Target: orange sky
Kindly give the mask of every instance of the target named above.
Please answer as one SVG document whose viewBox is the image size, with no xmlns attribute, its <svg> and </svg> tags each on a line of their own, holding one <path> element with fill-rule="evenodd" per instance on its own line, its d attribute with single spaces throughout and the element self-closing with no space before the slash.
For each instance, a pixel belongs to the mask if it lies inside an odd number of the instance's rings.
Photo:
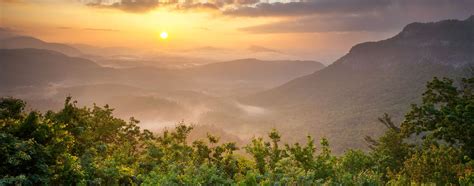
<svg viewBox="0 0 474 186">
<path fill-rule="evenodd" d="M 255 32 L 247 31 L 243 28 L 295 20 L 300 17 L 284 16 L 233 16 L 225 15 L 218 10 L 205 9 L 193 10 L 176 10 L 168 7 L 154 8 L 149 11 L 141 12 L 133 12 L 110 8 L 101 8 L 89 6 L 79 0 L 1 0 L 1 16 L 0 25 L 25 35 L 31 35 L 50 42 L 79 43 L 100 46 L 123 46 L 143 49 L 173 51 L 209 46 L 230 49 L 244 49 L 252 45 L 256 45 L 284 52 L 287 58 L 319 60 L 326 63 L 330 63 L 348 51 L 352 45 L 365 41 L 383 39 L 392 35 L 402 28 L 397 26 L 395 29 L 372 32 L 368 30 L 317 32 L 312 31 L 304 32 Z M 161 40 L 158 35 L 163 31 L 169 32 L 168 40 Z M 321 21 L 318 28 L 332 23 L 329 21 Z"/>
</svg>

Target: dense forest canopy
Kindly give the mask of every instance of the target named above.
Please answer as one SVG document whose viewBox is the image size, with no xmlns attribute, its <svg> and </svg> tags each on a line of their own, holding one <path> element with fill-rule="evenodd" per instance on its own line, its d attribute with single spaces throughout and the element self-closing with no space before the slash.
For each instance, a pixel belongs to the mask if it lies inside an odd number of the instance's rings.
<svg viewBox="0 0 474 186">
<path fill-rule="evenodd" d="M 350 150 L 337 157 L 331 153 L 329 141 L 324 138 L 320 139 L 320 145 L 316 145 L 314 139 L 308 135 L 307 144 L 282 144 L 280 134 L 275 130 L 270 131 L 267 137 L 254 138 L 247 146 L 239 147 L 234 143 L 220 143 L 219 138 L 209 133 L 207 138 L 188 143 L 187 136 L 193 128 L 182 123 L 178 124 L 175 129 L 156 134 L 138 127 L 139 121 L 133 118 L 127 121 L 114 117 L 112 108 L 96 106 L 79 108 L 70 96 L 66 99 L 63 109 L 57 112 L 49 111 L 45 113 L 24 110 L 26 103 L 21 100 L 7 97 L 0 99 L 0 185 L 60 185 L 141 185 L 285 185 L 290 184 L 307 185 L 312 184 L 375 185 L 386 184 L 401 185 L 426 183 L 444 185 L 448 184 L 461 185 L 474 184 L 474 78 L 467 78 L 458 83 L 446 78 L 442 79 L 435 78 L 428 84 L 421 104 L 413 105 L 400 125 L 393 122 L 387 113 L 378 120 L 387 127 L 385 134 L 377 138 L 365 137 L 372 151 Z"/>
</svg>

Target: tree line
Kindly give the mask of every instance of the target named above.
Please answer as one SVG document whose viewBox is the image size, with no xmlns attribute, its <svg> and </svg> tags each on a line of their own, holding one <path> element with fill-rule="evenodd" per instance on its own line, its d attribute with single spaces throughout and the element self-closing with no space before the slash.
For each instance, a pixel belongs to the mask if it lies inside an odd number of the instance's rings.
<svg viewBox="0 0 474 186">
<path fill-rule="evenodd" d="M 387 113 L 378 120 L 387 128 L 385 134 L 377 138 L 365 137 L 371 151 L 349 150 L 340 156 L 332 155 L 328 139 L 321 138 L 318 146 L 312 137 L 308 136 L 306 143 L 283 144 L 279 133 L 275 130 L 270 131 L 267 138 L 258 137 L 239 149 L 235 143 L 220 143 L 218 137 L 208 134 L 206 139 L 188 142 L 187 136 L 193 128 L 182 123 L 172 130 L 167 130 L 159 134 L 140 129 L 137 120 L 133 118 L 127 121 L 114 117 L 112 108 L 108 106 L 79 107 L 69 96 L 61 110 L 42 113 L 35 111 L 25 111 L 26 102 L 10 97 L 0 98 L 0 185 L 342 185 L 398 185 L 421 184 L 454 185 L 474 185 L 474 78 L 466 78 L 457 83 L 447 78 L 440 79 L 435 78 L 428 83 L 420 104 L 413 104 L 402 122 L 395 124 Z"/>
</svg>

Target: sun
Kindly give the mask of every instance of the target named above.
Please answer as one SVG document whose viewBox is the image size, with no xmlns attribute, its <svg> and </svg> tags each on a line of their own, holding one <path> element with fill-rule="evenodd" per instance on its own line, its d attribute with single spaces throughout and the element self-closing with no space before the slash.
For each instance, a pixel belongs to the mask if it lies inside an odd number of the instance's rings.
<svg viewBox="0 0 474 186">
<path fill-rule="evenodd" d="M 161 32 L 160 34 L 160 38 L 163 39 L 167 39 L 168 37 L 168 33 L 166 32 Z"/>
</svg>

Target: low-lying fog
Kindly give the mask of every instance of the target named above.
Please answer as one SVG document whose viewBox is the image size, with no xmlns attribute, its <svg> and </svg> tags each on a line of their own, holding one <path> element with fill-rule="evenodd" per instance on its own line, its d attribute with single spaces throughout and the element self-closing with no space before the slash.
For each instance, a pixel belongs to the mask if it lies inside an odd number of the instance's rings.
<svg viewBox="0 0 474 186">
<path fill-rule="evenodd" d="M 15 97 L 23 99 L 27 101 L 30 109 L 45 111 L 49 109 L 59 109 L 63 106 L 66 96 L 72 96 L 79 106 L 84 106 L 91 107 L 95 104 L 99 106 L 109 105 L 110 107 L 115 109 L 114 114 L 122 119 L 127 120 L 131 117 L 138 119 L 142 128 L 157 132 L 166 129 L 172 128 L 177 124 L 181 122 L 188 124 L 193 125 L 197 128 L 202 127 L 212 128 L 214 130 L 220 130 L 226 135 L 234 136 L 230 139 L 236 138 L 240 141 L 244 141 L 255 135 L 260 135 L 259 130 L 251 126 L 257 123 L 258 119 L 263 119 L 271 113 L 271 110 L 264 108 L 245 104 L 240 102 L 233 96 L 216 96 L 207 94 L 203 92 L 188 90 L 164 91 L 156 91 L 143 89 L 131 86 L 114 84 L 97 84 L 74 86 L 68 86 L 57 84 L 49 84 L 48 86 L 38 87 L 31 86 L 25 87 L 18 87 L 8 91 L 4 91 L 1 96 L 15 95 Z M 208 132 L 197 135 L 200 138 Z"/>
<path fill-rule="evenodd" d="M 87 56 L 71 57 L 47 50 L 23 49 L 2 51 L 6 60 L 4 71 L 9 82 L 0 88 L 0 96 L 12 96 L 27 101 L 30 109 L 45 111 L 49 109 L 58 110 L 63 106 L 65 98 L 69 96 L 80 106 L 92 107 L 95 103 L 98 106 L 108 105 L 114 109 L 114 115 L 127 120 L 131 117 L 139 120 L 142 128 L 157 132 L 167 128 L 172 128 L 177 124 L 181 122 L 197 127 L 194 137 L 202 137 L 208 132 L 218 133 L 225 140 L 245 141 L 256 135 L 263 135 L 275 126 L 276 117 L 272 115 L 272 109 L 259 107 L 242 103 L 239 99 L 283 84 L 291 80 L 314 72 L 324 67 L 321 63 L 310 61 L 293 61 L 289 60 L 267 61 L 252 59 L 242 59 L 230 61 L 218 62 L 212 61 L 207 63 L 201 62 L 197 64 L 187 61 L 183 58 L 172 58 L 183 63 L 170 63 L 178 66 L 164 66 L 151 60 L 138 60 L 135 56 L 131 57 L 114 55 L 102 57 L 97 54 Z M 28 69 L 20 69 L 18 64 L 29 65 Z M 13 74 L 8 75 L 10 71 L 26 70 Z"/>
</svg>

